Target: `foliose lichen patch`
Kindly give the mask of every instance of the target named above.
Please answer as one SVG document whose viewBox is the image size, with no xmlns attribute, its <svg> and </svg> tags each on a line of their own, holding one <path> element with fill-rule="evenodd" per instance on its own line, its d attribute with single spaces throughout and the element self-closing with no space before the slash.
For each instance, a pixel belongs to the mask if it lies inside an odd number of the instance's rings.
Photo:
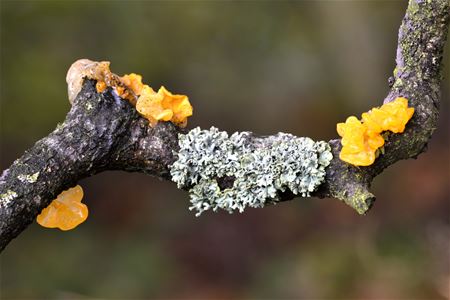
<svg viewBox="0 0 450 300">
<path fill-rule="evenodd" d="M 22 182 L 25 183 L 32 183 L 36 182 L 39 176 L 40 172 L 37 172 L 31 175 L 27 174 L 21 174 L 16 177 Z"/>
<path fill-rule="evenodd" d="M 249 132 L 236 132 L 230 136 L 225 132 L 213 127 L 208 130 L 202 130 L 198 127 L 185 134 L 179 134 L 179 142 L 180 150 L 176 153 L 177 159 L 170 167 L 172 181 L 176 182 L 179 188 L 189 187 L 191 205 L 189 209 L 197 211 L 196 216 L 207 210 L 216 211 L 220 208 L 232 212 L 236 210 L 243 212 L 246 207 L 263 207 L 268 201 L 276 203 L 279 199 L 279 193 L 289 190 L 296 195 L 308 196 L 324 181 L 325 169 L 329 164 L 332 158 L 331 149 L 328 143 L 323 141 L 315 142 L 311 138 L 301 137 L 296 137 L 290 134 L 282 133 L 263 139 L 254 139 Z M 227 178 L 230 184 L 226 187 L 219 186 L 223 178 Z"/>
<path fill-rule="evenodd" d="M 7 190 L 5 193 L 1 194 L 0 195 L 0 206 L 4 208 L 7 208 L 10 202 L 18 196 L 16 192 L 11 190 Z"/>
</svg>

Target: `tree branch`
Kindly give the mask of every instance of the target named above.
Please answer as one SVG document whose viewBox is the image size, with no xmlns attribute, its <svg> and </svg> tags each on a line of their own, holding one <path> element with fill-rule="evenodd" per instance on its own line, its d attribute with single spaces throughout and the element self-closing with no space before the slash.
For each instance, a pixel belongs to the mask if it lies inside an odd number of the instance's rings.
<svg viewBox="0 0 450 300">
<path fill-rule="evenodd" d="M 114 94 L 111 89 L 101 95 L 96 92 L 95 81 L 86 80 L 63 124 L 59 125 L 52 133 L 39 141 L 20 158 L 15 161 L 0 177 L 0 249 L 4 248 L 11 240 L 21 233 L 60 192 L 72 186 L 81 179 L 106 170 L 120 170 L 144 173 L 170 180 L 169 166 L 176 160 L 173 152 L 178 150 L 178 134 L 184 131 L 169 122 L 161 122 L 153 129 L 145 119 L 139 116 L 134 107 Z M 439 107 L 442 57 L 448 29 L 449 17 L 449 0 L 411 0 L 400 28 L 395 69 L 391 89 L 384 102 L 389 102 L 400 96 L 409 98 L 409 105 L 415 108 L 415 113 L 402 134 L 391 134 L 386 142 L 384 153 L 370 167 L 356 167 L 339 160 L 340 140 L 329 141 L 334 157 L 327 169 L 325 181 L 311 196 L 339 198 L 362 214 L 368 211 L 376 198 L 368 190 L 374 177 L 398 160 L 416 157 L 425 150 L 427 143 L 436 127 Z M 270 147 L 270 138 L 251 135 L 247 142 L 263 148 Z M 282 200 L 289 200 L 295 197 L 291 192 L 280 194 Z"/>
</svg>

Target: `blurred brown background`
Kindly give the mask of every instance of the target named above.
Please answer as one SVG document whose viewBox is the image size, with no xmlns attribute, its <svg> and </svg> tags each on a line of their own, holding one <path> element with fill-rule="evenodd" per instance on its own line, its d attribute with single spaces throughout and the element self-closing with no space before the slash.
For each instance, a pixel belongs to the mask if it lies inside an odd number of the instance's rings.
<svg viewBox="0 0 450 300">
<path fill-rule="evenodd" d="M 403 161 L 392 166 L 373 182 L 373 191 L 379 198 L 367 216 L 360 216 L 336 199 L 301 199 L 262 209 L 248 209 L 242 214 L 206 213 L 197 219 L 188 209 L 188 194 L 176 189 L 174 184 L 139 174 L 107 172 L 81 182 L 90 214 L 88 221 L 69 233 L 43 228 L 34 223 L 1 253 L 0 297 L 7 299 L 163 298 L 182 299 L 295 299 L 446 299 L 449 289 L 449 176 L 449 54 L 447 50 L 440 125 L 430 143 L 428 151 L 416 160 Z M 232 2 L 181 1 L 165 2 L 137 1 L 1 1 L 1 170 L 5 169 L 33 143 L 53 130 L 69 109 L 65 79 L 67 68 L 78 58 L 112 61 L 112 71 L 121 74 L 135 72 L 143 75 L 145 82 L 156 88 L 163 84 L 172 92 L 188 94 L 196 110 L 188 125 L 208 128 L 213 125 L 227 131 L 250 130 L 262 134 L 272 134 L 280 131 L 326 140 L 336 137 L 335 125 L 350 115 L 357 115 L 381 103 L 388 90 L 387 79 L 393 72 L 398 28 L 406 7 L 406 1 Z"/>
</svg>

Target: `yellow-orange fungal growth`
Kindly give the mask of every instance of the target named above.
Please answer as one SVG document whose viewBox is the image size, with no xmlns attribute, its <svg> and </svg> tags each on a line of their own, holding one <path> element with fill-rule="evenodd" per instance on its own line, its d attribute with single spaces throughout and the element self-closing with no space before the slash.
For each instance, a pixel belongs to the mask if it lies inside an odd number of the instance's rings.
<svg viewBox="0 0 450 300">
<path fill-rule="evenodd" d="M 106 83 L 103 81 L 98 81 L 96 84 L 96 89 L 98 93 L 101 93 L 105 91 L 107 87 Z"/>
<path fill-rule="evenodd" d="M 78 185 L 74 187 L 62 192 L 57 198 L 51 202 L 49 206 L 42 210 L 41 214 L 37 215 L 37 221 L 41 226 L 49 228 L 58 228 L 64 231 L 72 229 L 76 227 L 87 219 L 88 215 L 88 209 L 86 205 L 82 203 L 83 193 L 82 187 Z"/>
<path fill-rule="evenodd" d="M 149 121 L 150 125 L 153 127 L 160 121 L 170 121 L 179 126 L 184 128 L 187 124 L 187 118 L 192 115 L 193 109 L 186 95 L 177 95 L 170 92 L 163 86 L 156 92 L 149 86 L 142 83 L 142 76 L 134 73 L 127 74 L 120 78 L 121 83 L 127 88 L 125 89 L 119 87 L 115 90 L 121 97 L 129 100 L 135 105 L 138 112 Z"/>
<path fill-rule="evenodd" d="M 96 89 L 98 93 L 102 93 L 110 86 L 119 97 L 127 100 L 134 105 L 140 114 L 149 120 L 150 126 L 155 126 L 160 121 L 170 121 L 181 127 L 187 126 L 187 118 L 192 115 L 193 109 L 187 96 L 173 94 L 163 87 L 160 88 L 157 93 L 149 86 L 142 83 L 142 76 L 134 73 L 128 74 L 120 77 L 110 71 L 110 62 L 107 61 L 97 62 L 86 59 L 81 59 L 73 63 L 68 72 L 66 78 L 68 86 L 69 101 L 72 103 L 81 89 L 85 78 L 96 80 Z"/>
<path fill-rule="evenodd" d="M 122 77 L 120 79 L 123 84 L 132 90 L 134 94 L 138 96 L 141 95 L 142 90 L 144 86 L 142 82 L 142 76 L 134 73 L 130 73 L 132 74 L 126 74 Z"/>
<path fill-rule="evenodd" d="M 101 83 L 96 86 L 98 92 L 102 92 L 108 86 L 114 86 L 119 83 L 118 76 L 111 72 L 109 67 L 111 62 L 105 61 L 98 62 L 87 59 L 80 59 L 73 63 L 69 69 L 66 77 L 66 81 L 68 85 L 68 95 L 70 103 L 72 104 L 76 97 L 79 92 L 80 92 L 85 78 L 97 80 L 97 82 L 104 82 L 104 84 Z"/>
<path fill-rule="evenodd" d="M 387 131 L 391 131 L 395 133 L 399 133 L 403 132 L 407 123 L 414 113 L 414 108 L 409 108 L 407 98 L 399 97 L 393 101 L 385 104 L 379 108 L 374 108 L 368 112 L 362 114 L 362 122 L 353 116 L 347 118 L 346 123 L 337 123 L 337 132 L 342 137 L 341 141 L 342 147 L 340 154 L 340 159 L 351 164 L 359 166 L 367 166 L 373 164 L 376 158 L 376 150 L 384 145 L 384 140 L 380 133 Z"/>
<path fill-rule="evenodd" d="M 142 90 L 141 94 L 136 104 L 136 108 L 139 113 L 149 120 L 151 126 L 155 126 L 158 121 L 170 121 L 181 127 L 185 127 L 187 123 L 187 118 L 192 115 L 193 109 L 186 95 L 176 95 L 171 93 L 163 86 L 159 89 L 157 93 L 151 88 L 149 86 L 145 85 Z"/>
</svg>

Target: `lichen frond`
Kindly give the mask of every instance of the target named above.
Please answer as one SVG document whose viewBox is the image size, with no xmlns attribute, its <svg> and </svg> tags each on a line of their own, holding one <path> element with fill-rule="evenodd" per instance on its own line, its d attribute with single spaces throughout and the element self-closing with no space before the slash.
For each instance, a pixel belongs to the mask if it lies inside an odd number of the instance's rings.
<svg viewBox="0 0 450 300">
<path fill-rule="evenodd" d="M 293 193 L 305 197 L 309 196 L 323 181 L 325 177 L 325 167 L 329 165 L 332 158 L 330 146 L 324 141 L 315 142 L 309 138 L 302 137 L 298 138 L 290 134 L 281 133 L 266 139 L 260 143 L 255 143 L 249 132 L 237 132 L 230 136 L 225 132 L 213 127 L 209 130 L 202 130 L 197 127 L 188 133 L 179 135 L 179 143 L 180 149 L 176 154 L 178 158 L 170 167 L 172 179 L 181 188 L 189 187 L 191 210 L 196 210 L 198 215 L 207 210 L 213 210 L 224 209 L 231 213 L 236 210 L 243 212 L 246 207 L 262 207 L 268 202 L 278 202 L 280 193 L 289 190 Z M 220 182 L 223 177 L 234 178 L 230 187 L 220 188 Z"/>
</svg>

